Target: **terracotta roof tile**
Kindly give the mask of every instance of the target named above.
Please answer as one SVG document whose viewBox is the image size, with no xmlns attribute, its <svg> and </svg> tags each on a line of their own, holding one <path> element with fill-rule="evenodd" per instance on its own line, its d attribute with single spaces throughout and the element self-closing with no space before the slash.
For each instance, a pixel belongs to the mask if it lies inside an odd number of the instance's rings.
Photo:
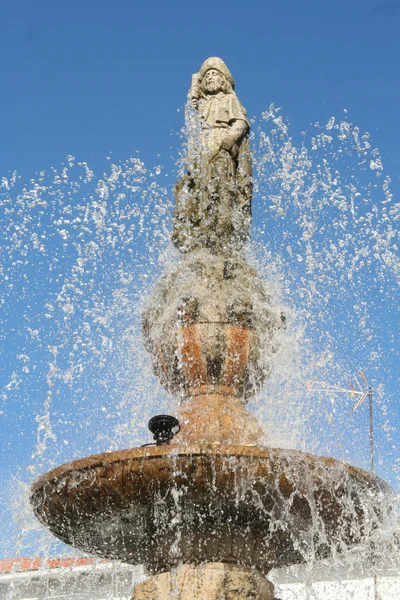
<svg viewBox="0 0 400 600">
<path fill-rule="evenodd" d="M 0 560 L 0 574 L 5 574 L 13 572 L 17 572 L 36 571 L 42 568 L 47 569 L 68 568 L 89 565 L 99 561 L 93 558 L 75 558 L 55 559 L 35 558 L 23 557 L 21 558 L 13 558 Z M 103 560 L 99 562 L 108 562 Z"/>
</svg>

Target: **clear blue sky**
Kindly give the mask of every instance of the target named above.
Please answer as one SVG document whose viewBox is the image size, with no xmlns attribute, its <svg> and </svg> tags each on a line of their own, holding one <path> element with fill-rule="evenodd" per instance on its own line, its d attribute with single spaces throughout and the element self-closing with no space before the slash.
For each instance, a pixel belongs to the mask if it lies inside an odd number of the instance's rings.
<svg viewBox="0 0 400 600">
<path fill-rule="evenodd" d="M 362 130 L 371 131 L 395 177 L 399 170 L 399 62 L 400 56 L 399 33 L 400 5 L 396 2 L 380 2 L 357 0 L 339 0 L 332 2 L 282 0 L 278 2 L 263 1 L 235 2 L 148 2 L 90 0 L 13 2 L 2 1 L 0 30 L 2 94 L 0 99 L 1 136 L 0 165 L 2 173 L 15 168 L 26 174 L 60 162 L 68 152 L 82 159 L 102 159 L 110 150 L 122 159 L 138 148 L 145 158 L 168 154 L 171 132 L 182 124 L 177 109 L 183 103 L 192 71 L 209 55 L 222 56 L 234 71 L 240 96 L 250 115 L 257 114 L 271 102 L 283 107 L 291 118 L 305 127 L 309 121 L 322 120 L 347 108 Z"/>
<path fill-rule="evenodd" d="M 394 195 L 398 199 L 400 165 L 399 120 L 400 94 L 400 1 L 379 2 L 360 0 L 307 0 L 255 1 L 151 2 L 90 0 L 48 1 L 3 0 L 0 6 L 0 61 L 1 65 L 0 124 L 0 178 L 17 170 L 22 187 L 54 167 L 58 170 L 68 154 L 86 162 L 98 175 L 113 162 L 124 161 L 137 152 L 147 166 L 163 164 L 170 173 L 177 155 L 184 103 L 192 75 L 208 56 L 222 56 L 235 76 L 237 93 L 251 117 L 259 115 L 272 103 L 281 108 L 297 136 L 316 122 L 326 123 L 331 116 L 341 119 L 345 108 L 350 121 L 371 134 L 372 145 L 378 148 Z M 5 539 L 0 551 L 4 555 L 15 553 L 14 545 L 19 525 L 10 525 L 10 485 L 14 477 L 28 481 L 26 469 L 30 463 L 38 424 L 34 417 L 43 414 L 43 404 L 48 386 L 48 347 L 52 340 L 62 346 L 68 327 L 53 325 L 53 331 L 46 332 L 45 304 L 55 297 L 70 276 L 75 259 L 54 242 L 54 251 L 61 272 L 60 280 L 48 277 L 48 267 L 55 268 L 54 257 L 43 262 L 30 260 L 24 276 L 19 275 L 1 321 L 2 364 L 0 370 L 6 386 L 15 368 L 20 373 L 23 352 L 35 354 L 36 368 L 18 389 L 7 392 L 0 421 L 0 487 L 0 517 L 4 516 Z M 375 306 L 370 312 L 387 309 L 395 341 L 398 334 L 398 314 L 393 308 L 394 288 L 390 283 L 385 302 L 364 294 L 363 299 Z M 26 328 L 36 321 L 43 329 L 43 353 L 26 346 Z M 72 436 L 59 439 L 58 444 L 72 447 L 68 459 L 86 452 L 84 438 L 78 441 Z M 391 372 L 391 400 L 396 405 L 398 355 L 387 359 L 386 369 Z M 138 280 L 146 275 L 140 271 L 140 257 L 153 249 L 145 250 L 146 235 L 141 236 L 135 256 Z M 91 417 L 101 442 L 109 426 L 95 411 Z M 74 419 L 64 407 L 53 417 L 74 427 Z M 111 276 L 98 290 L 112 294 L 115 281 Z M 152 408 L 137 408 L 136 417 L 144 423 Z M 80 393 L 88 395 L 89 385 L 83 391 L 76 385 L 71 393 L 77 401 Z M 108 387 L 123 385 L 115 374 L 108 377 Z M 388 465 L 381 474 L 395 482 L 395 476 Z M 382 459 L 391 462 L 398 451 L 396 446 Z M 50 217 L 43 213 L 44 228 L 50 231 Z M 111 254 L 104 259 L 111 270 L 115 268 Z M 65 455 L 58 449 L 54 456 L 55 463 Z M 93 399 L 100 392 L 93 382 Z M 9 295 L 11 288 L 6 282 L 4 294 Z M 90 281 L 82 278 L 82 286 L 90 286 Z M 86 409 L 76 408 L 87 419 Z M 78 191 L 73 202 L 81 201 Z M 394 341 L 388 350 L 394 353 Z M 114 335 L 120 334 L 116 323 Z"/>
</svg>

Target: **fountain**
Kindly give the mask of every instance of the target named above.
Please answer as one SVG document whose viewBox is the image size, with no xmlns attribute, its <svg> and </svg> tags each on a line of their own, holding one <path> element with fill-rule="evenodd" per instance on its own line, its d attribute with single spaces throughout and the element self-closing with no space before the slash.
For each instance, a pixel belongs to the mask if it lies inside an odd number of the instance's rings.
<svg viewBox="0 0 400 600">
<path fill-rule="evenodd" d="M 332 557 L 370 541 L 386 517 L 385 500 L 391 494 L 389 486 L 374 475 L 334 459 L 264 446 L 262 428 L 245 404 L 262 387 L 271 372 L 285 318 L 273 304 L 262 278 L 246 259 L 245 248 L 250 236 L 252 184 L 248 118 L 234 91 L 234 79 L 221 58 L 209 58 L 192 80 L 187 112 L 189 135 L 185 174 L 174 188 L 176 197 L 172 240 L 182 257 L 177 266 L 161 279 L 143 314 L 143 335 L 155 372 L 164 387 L 180 401 L 174 419 L 163 416 L 153 419 L 150 427 L 157 441 L 154 445 L 100 454 L 68 463 L 41 476 L 32 486 L 31 503 L 37 518 L 61 540 L 92 555 L 145 566 L 151 577 L 135 586 L 133 600 L 180 598 L 224 598 L 272 600 L 274 593 L 268 574 L 272 568 L 303 563 L 310 554 L 316 559 Z"/>
</svg>

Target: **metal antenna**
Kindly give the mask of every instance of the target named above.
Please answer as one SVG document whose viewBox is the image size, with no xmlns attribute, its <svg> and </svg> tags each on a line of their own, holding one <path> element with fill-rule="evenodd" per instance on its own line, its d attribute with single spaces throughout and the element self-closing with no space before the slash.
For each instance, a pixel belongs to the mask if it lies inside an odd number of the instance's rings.
<svg viewBox="0 0 400 600">
<path fill-rule="evenodd" d="M 374 457 L 375 459 L 374 440 L 373 411 L 373 396 L 372 389 L 367 380 L 365 376 L 361 370 L 358 371 L 364 381 L 365 387 L 363 396 L 359 399 L 355 405 L 350 413 L 351 414 L 363 403 L 366 398 L 368 398 L 369 404 L 369 428 L 370 442 L 370 469 L 373 474 L 375 472 Z"/>
<path fill-rule="evenodd" d="M 369 427 L 370 449 L 370 469 L 371 473 L 375 473 L 375 460 L 374 437 L 373 414 L 373 396 L 372 389 L 367 380 L 363 372 L 359 369 L 359 376 L 362 378 L 363 386 L 360 382 L 356 375 L 354 376 L 355 384 L 350 380 L 348 382 L 349 387 L 347 388 L 330 385 L 324 382 L 307 380 L 307 391 L 316 391 L 330 393 L 349 394 L 350 398 L 358 398 L 349 414 L 349 416 L 355 412 L 364 402 L 368 397 L 369 405 Z"/>
<path fill-rule="evenodd" d="M 369 427 L 370 449 L 370 470 L 373 475 L 375 473 L 374 456 L 375 458 L 374 441 L 373 412 L 373 394 L 372 389 L 360 368 L 359 375 L 362 379 L 364 385 L 362 385 L 355 375 L 356 388 L 351 380 L 348 381 L 349 388 L 344 388 L 337 386 L 331 386 L 323 382 L 311 381 L 307 381 L 307 390 L 312 391 L 314 390 L 319 392 L 349 394 L 350 398 L 358 398 L 349 414 L 349 416 L 355 412 L 364 402 L 368 397 L 369 405 Z M 378 587 L 378 579 L 376 571 L 373 576 L 374 594 L 374 600 L 379 600 Z M 372 557 L 373 569 L 375 565 L 375 557 L 373 552 Z"/>
</svg>

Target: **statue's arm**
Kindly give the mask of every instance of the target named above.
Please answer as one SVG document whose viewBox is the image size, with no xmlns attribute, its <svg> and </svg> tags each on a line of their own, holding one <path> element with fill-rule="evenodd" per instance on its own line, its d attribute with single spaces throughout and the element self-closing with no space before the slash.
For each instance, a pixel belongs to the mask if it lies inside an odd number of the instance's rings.
<svg viewBox="0 0 400 600">
<path fill-rule="evenodd" d="M 223 138 L 220 145 L 222 150 L 223 149 L 230 153 L 235 144 L 239 143 L 248 132 L 249 130 L 249 125 L 245 120 L 239 119 L 234 120 L 229 128 L 229 132 Z"/>
</svg>

